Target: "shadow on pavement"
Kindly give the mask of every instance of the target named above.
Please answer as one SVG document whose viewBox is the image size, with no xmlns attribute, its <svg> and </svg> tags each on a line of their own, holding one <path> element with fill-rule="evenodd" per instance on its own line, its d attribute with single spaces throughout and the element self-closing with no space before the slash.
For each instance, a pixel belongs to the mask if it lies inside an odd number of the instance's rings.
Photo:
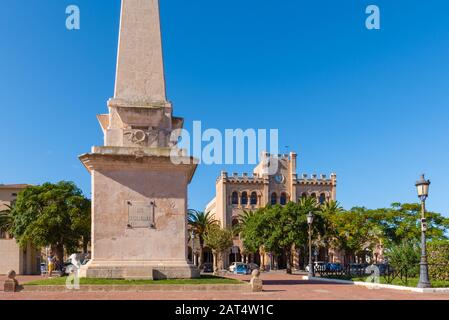
<svg viewBox="0 0 449 320">
<path fill-rule="evenodd" d="M 326 282 L 316 281 L 310 280 L 312 281 L 306 280 L 268 280 L 262 279 L 264 285 L 330 285 L 351 286 L 352 284 L 341 283 L 333 282 Z"/>
</svg>

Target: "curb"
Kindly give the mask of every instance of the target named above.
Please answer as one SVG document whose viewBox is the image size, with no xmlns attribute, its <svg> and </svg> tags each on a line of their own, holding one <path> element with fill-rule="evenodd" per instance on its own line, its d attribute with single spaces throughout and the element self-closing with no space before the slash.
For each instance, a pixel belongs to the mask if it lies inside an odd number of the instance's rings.
<svg viewBox="0 0 449 320">
<path fill-rule="evenodd" d="M 236 284 L 192 285 L 157 285 L 159 284 L 151 285 L 80 285 L 80 289 L 69 289 L 64 285 L 28 285 L 24 284 L 21 292 L 139 292 L 162 291 L 176 291 L 181 292 L 185 291 L 190 292 L 207 291 L 205 292 L 218 291 L 248 292 L 252 292 L 252 287 L 248 284 Z"/>
<path fill-rule="evenodd" d="M 367 282 L 353 281 L 336 279 L 326 278 L 313 277 L 303 276 L 303 280 L 311 280 L 325 282 L 346 284 L 366 287 L 370 289 L 389 289 L 393 290 L 406 291 L 418 293 L 449 293 L 449 288 L 428 288 L 428 289 L 408 287 L 395 285 L 381 284 L 371 283 Z"/>
</svg>

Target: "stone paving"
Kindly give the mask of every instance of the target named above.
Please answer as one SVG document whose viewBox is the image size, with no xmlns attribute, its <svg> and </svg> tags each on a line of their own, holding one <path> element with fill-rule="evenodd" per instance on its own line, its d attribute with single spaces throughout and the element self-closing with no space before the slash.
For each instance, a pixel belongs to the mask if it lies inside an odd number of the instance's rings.
<svg viewBox="0 0 449 320">
<path fill-rule="evenodd" d="M 0 300 L 51 300 L 55 299 L 62 300 L 449 300 L 449 294 L 441 294 L 435 293 L 425 294 L 385 289 L 369 289 L 352 285 L 327 283 L 302 280 L 301 275 L 289 275 L 281 273 L 265 273 L 260 276 L 264 282 L 264 292 L 260 293 L 232 292 L 147 292 L 143 293 L 117 292 L 82 292 L 67 292 L 63 293 L 39 292 L 32 292 L 4 293 L 3 288 L 4 276 L 0 276 Z M 22 284 L 28 281 L 40 279 L 40 276 L 19 276 L 18 280 Z M 250 276 L 228 276 L 249 281 Z"/>
</svg>

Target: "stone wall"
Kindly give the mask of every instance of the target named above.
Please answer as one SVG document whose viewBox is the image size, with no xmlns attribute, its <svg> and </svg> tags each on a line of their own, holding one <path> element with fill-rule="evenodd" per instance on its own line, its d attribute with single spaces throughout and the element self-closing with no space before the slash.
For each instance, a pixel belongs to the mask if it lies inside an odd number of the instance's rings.
<svg viewBox="0 0 449 320">
<path fill-rule="evenodd" d="M 21 251 L 18 245 L 14 239 L 0 239 L 0 274 L 5 275 L 8 271 L 13 270 L 20 274 L 23 270 L 23 266 L 20 255 L 21 255 Z"/>
<path fill-rule="evenodd" d="M 7 273 L 8 271 L 13 270 L 18 274 L 24 275 L 39 274 L 39 252 L 33 248 L 29 245 L 26 250 L 21 249 L 14 239 L 0 239 L 0 274 L 3 275 Z"/>
</svg>

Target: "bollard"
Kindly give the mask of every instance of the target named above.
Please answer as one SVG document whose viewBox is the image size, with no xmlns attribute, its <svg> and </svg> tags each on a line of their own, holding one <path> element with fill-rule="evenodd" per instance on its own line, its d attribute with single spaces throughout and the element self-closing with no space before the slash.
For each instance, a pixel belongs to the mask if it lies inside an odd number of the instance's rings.
<svg viewBox="0 0 449 320">
<path fill-rule="evenodd" d="M 252 278 L 250 282 L 251 288 L 252 288 L 252 292 L 262 292 L 263 290 L 263 282 L 260 278 L 260 271 L 257 269 L 252 271 Z"/>
<path fill-rule="evenodd" d="M 14 292 L 18 291 L 18 289 L 19 285 L 17 280 L 15 279 L 16 275 L 16 273 L 14 270 L 10 270 L 7 275 L 8 279 L 4 282 L 4 292 Z"/>
</svg>

